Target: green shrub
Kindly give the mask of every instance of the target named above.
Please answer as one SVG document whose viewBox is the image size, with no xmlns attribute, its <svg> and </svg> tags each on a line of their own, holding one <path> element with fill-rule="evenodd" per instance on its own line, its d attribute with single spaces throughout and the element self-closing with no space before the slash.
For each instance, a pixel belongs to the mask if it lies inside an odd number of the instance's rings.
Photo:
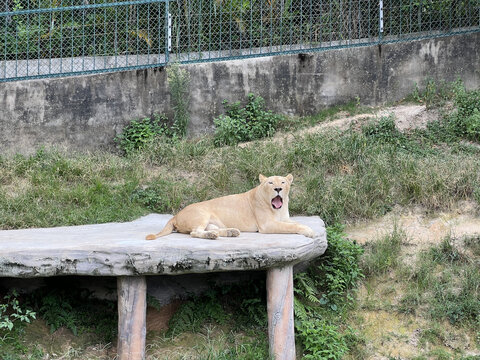
<svg viewBox="0 0 480 360">
<path fill-rule="evenodd" d="M 312 318 L 304 321 L 296 322 L 296 328 L 298 336 L 303 347 L 304 353 L 303 359 L 314 360 L 333 359 L 331 360 L 341 359 L 348 349 L 345 339 L 336 325 L 328 323 L 325 319 Z"/>
<path fill-rule="evenodd" d="M 364 136 L 368 139 L 376 142 L 382 144 L 390 144 L 400 146 L 405 146 L 407 140 L 406 136 L 402 133 L 396 128 L 395 121 L 393 116 L 385 116 L 387 117 L 382 117 L 377 121 L 371 122 L 367 124 L 362 127 L 362 132 Z"/>
<path fill-rule="evenodd" d="M 201 325 L 203 325 L 206 321 L 210 321 L 221 324 L 225 323 L 228 316 L 225 312 L 221 304 L 218 300 L 215 291 L 208 291 L 205 296 L 200 297 L 196 297 L 187 302 L 182 304 L 169 321 L 169 328 L 167 334 L 170 336 L 175 336 L 187 331 L 191 332 L 195 332 L 199 330 Z"/>
<path fill-rule="evenodd" d="M 235 145 L 243 141 L 249 141 L 271 136 L 275 133 L 279 116 L 274 114 L 270 111 L 264 110 L 264 99 L 251 93 L 247 97 L 247 104 L 242 108 L 240 102 L 230 104 L 224 100 L 224 105 L 227 113 L 213 120 L 216 127 L 214 142 L 216 146 L 231 145 Z"/>
<path fill-rule="evenodd" d="M 24 322 L 29 324 L 31 320 L 36 318 L 36 314 L 31 310 L 27 308 L 22 308 L 18 299 L 18 294 L 16 291 L 12 291 L 12 292 L 4 296 L 3 301 L 0 305 L 0 335 L 6 331 L 12 331 L 15 325 L 16 324 Z"/>
<path fill-rule="evenodd" d="M 343 227 L 339 225 L 335 225 L 327 228 L 328 247 L 324 255 L 309 269 L 311 276 L 316 278 L 318 287 L 323 294 L 321 299 L 322 303 L 328 304 L 334 311 L 337 305 L 345 301 L 350 302 L 354 300 L 350 292 L 364 276 L 359 265 L 359 259 L 363 252 L 362 247 L 348 239 L 343 231 Z"/>
<path fill-rule="evenodd" d="M 356 287 L 358 281 L 363 277 L 358 262 L 363 250 L 359 245 L 346 239 L 341 226 L 337 226 L 327 228 L 328 247 L 324 255 L 314 262 L 305 273 L 296 274 L 294 278 L 295 284 L 294 290 L 295 294 L 295 324 L 297 335 L 303 347 L 305 359 L 340 359 L 349 350 L 349 344 L 354 345 L 352 340 L 355 336 L 351 329 L 341 331 L 339 325 L 335 323 L 341 321 L 341 312 L 355 301 L 350 291 Z"/>
<path fill-rule="evenodd" d="M 134 120 L 122 130 L 121 134 L 116 137 L 115 140 L 118 144 L 121 150 L 122 150 L 128 155 L 129 155 L 138 150 L 144 149 L 147 146 L 152 144 L 155 139 L 163 135 L 170 135 L 170 131 L 165 124 L 166 124 L 167 119 L 161 115 L 155 114 L 153 118 L 146 118 Z"/>
<path fill-rule="evenodd" d="M 90 332 L 102 337 L 102 341 L 110 342 L 115 338 L 117 331 L 117 321 L 116 302 L 96 299 L 92 297 L 92 293 L 86 289 L 80 288 L 76 282 L 68 278 L 51 280 L 49 286 L 38 289 L 29 296 L 29 301 L 38 314 L 46 323 L 49 326 L 52 333 L 61 327 L 65 327 L 71 330 L 75 334 Z"/>
<path fill-rule="evenodd" d="M 480 110 L 477 108 L 475 108 L 473 114 L 466 118 L 465 122 L 466 128 L 466 135 L 468 139 L 475 141 L 480 141 Z"/>
<path fill-rule="evenodd" d="M 473 140 L 480 140 L 480 90 L 470 91 L 463 90 L 458 92 L 455 97 L 454 102 L 457 109 L 457 112 L 449 117 L 448 125 L 450 129 L 456 136 Z"/>
<path fill-rule="evenodd" d="M 458 110 L 458 115 L 463 118 L 466 118 L 474 114 L 475 110 L 480 111 L 480 90 L 476 90 L 470 91 L 462 90 L 464 91 L 459 91 L 455 98 L 455 104 Z"/>
</svg>

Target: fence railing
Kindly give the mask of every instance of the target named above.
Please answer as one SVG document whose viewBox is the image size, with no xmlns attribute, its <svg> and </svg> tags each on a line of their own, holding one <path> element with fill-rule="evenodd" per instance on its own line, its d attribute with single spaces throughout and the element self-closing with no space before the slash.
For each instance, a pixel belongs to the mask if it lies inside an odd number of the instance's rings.
<svg viewBox="0 0 480 360">
<path fill-rule="evenodd" d="M 480 31 L 480 0 L 136 0 L 132 1 L 112 0 L 1 0 L 0 11 L 0 82 L 43 77 L 63 76 L 162 66 L 170 62 L 198 62 L 325 50 L 333 48 L 361 46 L 386 42 L 402 41 Z"/>
</svg>

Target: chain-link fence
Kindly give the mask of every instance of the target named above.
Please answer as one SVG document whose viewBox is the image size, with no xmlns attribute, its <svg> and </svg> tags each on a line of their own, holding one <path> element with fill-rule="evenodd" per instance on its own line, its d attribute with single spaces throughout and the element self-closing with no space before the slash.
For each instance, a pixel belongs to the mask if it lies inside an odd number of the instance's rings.
<svg viewBox="0 0 480 360">
<path fill-rule="evenodd" d="M 59 76 L 162 66 L 170 62 L 197 62 L 291 53 L 296 53 L 417 39 L 480 31 L 480 0 L 180 0 L 0 0 L 0 81 Z"/>
</svg>

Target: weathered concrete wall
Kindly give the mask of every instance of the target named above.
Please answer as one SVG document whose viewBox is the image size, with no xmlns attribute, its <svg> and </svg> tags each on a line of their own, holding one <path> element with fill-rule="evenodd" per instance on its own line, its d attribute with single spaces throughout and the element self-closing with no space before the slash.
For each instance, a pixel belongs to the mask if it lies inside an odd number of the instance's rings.
<svg viewBox="0 0 480 360">
<path fill-rule="evenodd" d="M 413 90 L 415 83 L 422 84 L 427 79 L 451 81 L 461 78 L 468 88 L 478 88 L 480 84 L 480 33 L 401 43 L 328 51 L 316 53 L 187 65 L 190 74 L 191 114 L 190 135 L 212 131 L 213 118 L 223 112 L 222 100 L 237 101 L 252 91 L 265 98 L 268 107 L 279 113 L 301 115 L 312 114 L 327 106 L 343 103 L 359 98 L 361 103 L 374 105 L 403 98 Z M 41 145 L 65 146 L 74 150 L 87 150 L 112 147 L 114 136 L 132 119 L 151 115 L 156 112 L 172 115 L 168 85 L 164 68 L 77 77 L 24 81 L 0 84 L 0 153 L 31 152 Z"/>
</svg>

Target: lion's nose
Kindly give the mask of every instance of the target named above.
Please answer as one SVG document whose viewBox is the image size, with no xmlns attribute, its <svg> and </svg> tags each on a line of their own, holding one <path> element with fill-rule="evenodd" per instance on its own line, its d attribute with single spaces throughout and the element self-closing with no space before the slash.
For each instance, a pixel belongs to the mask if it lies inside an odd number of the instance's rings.
<svg viewBox="0 0 480 360">
<path fill-rule="evenodd" d="M 283 189 L 281 188 L 274 188 L 274 190 L 278 193 Z"/>
</svg>

